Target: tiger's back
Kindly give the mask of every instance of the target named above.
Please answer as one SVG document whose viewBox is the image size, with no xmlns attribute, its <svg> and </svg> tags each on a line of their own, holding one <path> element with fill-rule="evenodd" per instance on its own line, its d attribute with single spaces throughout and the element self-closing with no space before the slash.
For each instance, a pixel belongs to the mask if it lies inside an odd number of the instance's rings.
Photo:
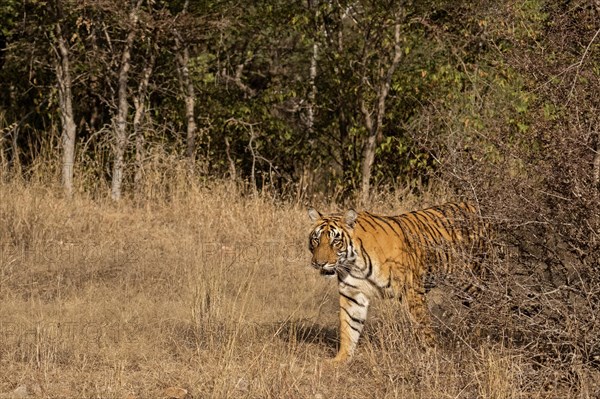
<svg viewBox="0 0 600 399">
<path fill-rule="evenodd" d="M 366 212 L 359 214 L 355 231 L 355 237 L 364 241 L 373 239 L 375 242 L 367 241 L 375 250 L 387 258 L 395 258 L 394 264 L 409 269 L 414 273 L 452 273 L 458 265 L 477 268 L 479 263 L 474 261 L 483 250 L 485 245 L 484 234 L 484 225 L 475 207 L 467 203 L 449 203 L 442 206 L 433 207 L 396 216 L 386 217 L 379 216 Z M 376 241 L 386 238 L 386 241 L 396 244 L 386 245 L 378 245 Z"/>
</svg>

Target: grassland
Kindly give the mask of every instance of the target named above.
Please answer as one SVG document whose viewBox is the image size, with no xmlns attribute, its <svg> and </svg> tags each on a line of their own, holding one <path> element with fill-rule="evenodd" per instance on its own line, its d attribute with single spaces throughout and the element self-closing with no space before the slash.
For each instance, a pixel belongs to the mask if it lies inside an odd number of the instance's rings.
<svg viewBox="0 0 600 399">
<path fill-rule="evenodd" d="M 306 244 L 309 222 L 303 206 L 278 202 L 266 196 L 245 196 L 223 183 L 191 188 L 166 200 L 125 201 L 115 204 L 79 196 L 67 201 L 56 190 L 33 184 L 3 183 L 0 187 L 0 398 L 21 395 L 25 389 L 30 397 L 55 398 L 133 398 L 168 397 L 168 388 L 185 388 L 188 398 L 505 398 L 569 397 L 569 391 L 554 391 L 549 383 L 544 390 L 529 388 L 528 370 L 531 366 L 520 353 L 497 342 L 482 342 L 475 346 L 452 334 L 461 324 L 438 327 L 443 342 L 436 350 L 422 351 L 416 343 L 400 306 L 392 301 L 375 303 L 357 354 L 350 364 L 335 368 L 323 361 L 335 355 L 337 334 L 337 296 L 334 281 L 323 279 L 310 268 Z M 377 212 L 400 211 L 416 207 L 424 200 L 389 197 L 372 205 Z M 593 397 L 589 386 L 579 387 L 577 397 Z M 335 209 L 333 204 L 324 204 L 325 211 Z"/>
</svg>

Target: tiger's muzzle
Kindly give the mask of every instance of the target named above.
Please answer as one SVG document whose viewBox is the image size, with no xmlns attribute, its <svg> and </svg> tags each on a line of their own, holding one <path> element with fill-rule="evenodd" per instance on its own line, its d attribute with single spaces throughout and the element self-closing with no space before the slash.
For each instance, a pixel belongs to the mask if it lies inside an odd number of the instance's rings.
<svg viewBox="0 0 600 399">
<path fill-rule="evenodd" d="M 330 277 L 335 275 L 336 273 L 336 264 L 334 264 L 326 262 L 325 263 L 321 263 L 317 261 L 312 261 L 312 265 L 315 269 L 319 270 L 320 274 L 326 276 Z"/>
</svg>

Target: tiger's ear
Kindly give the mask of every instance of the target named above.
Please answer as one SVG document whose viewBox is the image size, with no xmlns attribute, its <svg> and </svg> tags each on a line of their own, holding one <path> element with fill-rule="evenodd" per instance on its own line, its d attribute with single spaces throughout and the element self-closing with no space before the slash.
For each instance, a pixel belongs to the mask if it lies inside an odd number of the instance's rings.
<svg viewBox="0 0 600 399">
<path fill-rule="evenodd" d="M 357 212 L 353 209 L 351 209 L 347 211 L 345 215 L 345 221 L 348 226 L 352 228 L 353 228 L 356 222 L 358 216 Z"/>
<path fill-rule="evenodd" d="M 320 219 L 322 216 L 317 210 L 312 207 L 309 207 L 308 210 L 308 215 L 310 219 L 314 222 Z"/>
</svg>

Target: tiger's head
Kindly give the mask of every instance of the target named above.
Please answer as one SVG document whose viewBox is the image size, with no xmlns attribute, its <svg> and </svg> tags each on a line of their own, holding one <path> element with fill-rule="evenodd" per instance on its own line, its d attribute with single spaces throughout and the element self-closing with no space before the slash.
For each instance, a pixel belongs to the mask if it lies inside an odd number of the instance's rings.
<svg viewBox="0 0 600 399">
<path fill-rule="evenodd" d="M 311 264 L 315 269 L 319 270 L 322 275 L 332 277 L 338 273 L 346 271 L 351 268 L 351 264 L 356 258 L 356 253 L 352 241 L 351 234 L 358 215 L 354 210 L 347 211 L 345 215 L 324 216 L 312 207 L 308 209 L 309 218 L 314 222 L 314 226 L 309 236 L 309 249 L 312 254 Z"/>
</svg>

